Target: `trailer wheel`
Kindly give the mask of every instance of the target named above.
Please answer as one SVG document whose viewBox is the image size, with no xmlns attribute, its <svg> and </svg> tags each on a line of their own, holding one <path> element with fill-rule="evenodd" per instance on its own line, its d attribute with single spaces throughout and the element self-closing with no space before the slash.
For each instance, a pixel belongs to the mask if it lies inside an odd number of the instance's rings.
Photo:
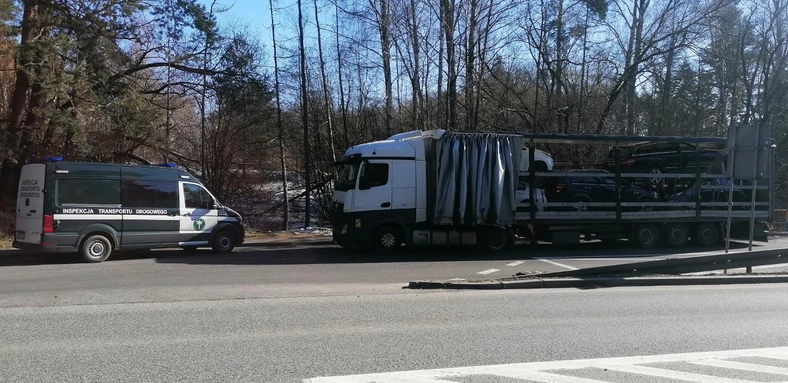
<svg viewBox="0 0 788 383">
<path fill-rule="evenodd" d="M 706 222 L 698 225 L 692 238 L 693 242 L 698 245 L 704 247 L 709 247 L 714 246 L 718 244 L 721 238 L 720 227 L 712 223 Z"/>
<path fill-rule="evenodd" d="M 403 242 L 401 230 L 397 227 L 393 225 L 384 225 L 376 229 L 373 239 L 372 247 L 376 250 L 386 252 L 394 252 L 400 250 Z"/>
<path fill-rule="evenodd" d="M 499 227 L 491 227 L 486 229 L 482 233 L 482 244 L 485 250 L 495 252 L 503 251 L 509 249 L 514 243 L 511 233 L 504 229 Z"/>
<path fill-rule="evenodd" d="M 658 245 L 660 237 L 659 234 L 659 227 L 654 224 L 639 224 L 635 226 L 634 238 L 635 242 L 642 248 L 649 249 L 654 248 Z"/>
<path fill-rule="evenodd" d="M 689 240 L 689 229 L 687 225 L 681 223 L 677 223 L 666 226 L 665 234 L 665 239 L 667 243 L 670 247 L 677 248 L 681 248 L 686 246 Z"/>
</svg>

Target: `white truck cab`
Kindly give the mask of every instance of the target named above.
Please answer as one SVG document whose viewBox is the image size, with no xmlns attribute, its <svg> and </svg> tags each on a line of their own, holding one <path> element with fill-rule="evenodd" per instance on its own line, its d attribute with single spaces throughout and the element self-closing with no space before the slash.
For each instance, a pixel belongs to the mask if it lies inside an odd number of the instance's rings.
<svg viewBox="0 0 788 383">
<path fill-rule="evenodd" d="M 435 144 L 445 134 L 444 130 L 406 132 L 392 136 L 385 140 L 359 144 L 349 148 L 338 163 L 338 177 L 334 185 L 332 208 L 332 220 L 334 227 L 334 240 L 345 247 L 399 247 L 413 237 L 415 231 L 431 227 L 435 191 L 430 189 L 441 188 L 435 174 L 436 153 Z M 530 191 L 526 183 L 518 182 L 514 192 L 518 213 L 526 214 L 529 210 Z M 553 160 L 549 154 L 537 149 L 534 153 L 534 162 L 537 172 L 552 170 Z M 519 170 L 521 176 L 527 176 L 529 169 L 529 148 L 522 148 Z M 547 202 L 543 190 L 535 190 L 534 197 L 538 209 L 543 209 L 543 204 Z"/>
</svg>

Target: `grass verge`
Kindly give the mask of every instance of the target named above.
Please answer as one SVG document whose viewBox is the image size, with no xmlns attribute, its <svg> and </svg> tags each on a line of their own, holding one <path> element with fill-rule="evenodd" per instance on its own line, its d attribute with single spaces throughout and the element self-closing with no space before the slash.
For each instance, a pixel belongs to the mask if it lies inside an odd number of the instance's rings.
<svg viewBox="0 0 788 383">
<path fill-rule="evenodd" d="M 13 238 L 10 236 L 4 234 L 0 234 L 0 249 L 10 249 L 13 241 Z"/>
</svg>

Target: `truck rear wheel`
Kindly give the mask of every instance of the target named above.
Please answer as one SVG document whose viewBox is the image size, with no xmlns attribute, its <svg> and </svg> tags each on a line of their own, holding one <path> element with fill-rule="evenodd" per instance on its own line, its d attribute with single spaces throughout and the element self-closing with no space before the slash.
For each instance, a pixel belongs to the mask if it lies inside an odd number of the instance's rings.
<svg viewBox="0 0 788 383">
<path fill-rule="evenodd" d="M 96 235 L 92 235 L 83 241 L 80 247 L 79 252 L 83 259 L 88 262 L 95 263 L 99 263 L 105 261 L 110 255 L 112 251 L 112 244 L 108 238 L 103 235 L 97 234 Z"/>
<path fill-rule="evenodd" d="M 654 248 L 658 245 L 660 237 L 659 236 L 659 227 L 654 224 L 639 224 L 635 226 L 634 235 L 634 239 L 637 244 L 642 248 L 649 249 Z"/>
<path fill-rule="evenodd" d="M 510 249 L 514 242 L 514 238 L 510 232 L 500 227 L 491 227 L 482 230 L 481 234 L 482 245 L 486 251 L 497 252 Z"/>
<path fill-rule="evenodd" d="M 706 222 L 698 225 L 692 238 L 693 242 L 698 245 L 704 247 L 709 247 L 717 245 L 720 241 L 721 238 L 720 227 L 721 226 Z"/>
<path fill-rule="evenodd" d="M 395 252 L 401 250 L 402 244 L 403 243 L 401 230 L 397 227 L 393 225 L 383 225 L 376 230 L 373 238 L 372 247 L 376 250 L 386 252 Z"/>
<path fill-rule="evenodd" d="M 664 234 L 666 243 L 671 247 L 676 248 L 681 248 L 686 246 L 689 240 L 689 229 L 686 224 L 678 223 L 674 224 L 666 225 L 666 229 Z"/>
</svg>

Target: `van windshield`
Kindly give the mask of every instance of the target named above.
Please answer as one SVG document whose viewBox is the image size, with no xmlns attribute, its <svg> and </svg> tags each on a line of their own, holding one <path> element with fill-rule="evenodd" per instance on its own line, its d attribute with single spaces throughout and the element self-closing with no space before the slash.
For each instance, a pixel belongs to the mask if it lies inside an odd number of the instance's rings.
<svg viewBox="0 0 788 383">
<path fill-rule="evenodd" d="M 355 188 L 356 180 L 358 172 L 359 167 L 360 163 L 340 163 L 338 166 L 338 177 L 337 181 L 335 185 L 335 190 L 341 191 L 345 191 L 350 190 Z"/>
</svg>

